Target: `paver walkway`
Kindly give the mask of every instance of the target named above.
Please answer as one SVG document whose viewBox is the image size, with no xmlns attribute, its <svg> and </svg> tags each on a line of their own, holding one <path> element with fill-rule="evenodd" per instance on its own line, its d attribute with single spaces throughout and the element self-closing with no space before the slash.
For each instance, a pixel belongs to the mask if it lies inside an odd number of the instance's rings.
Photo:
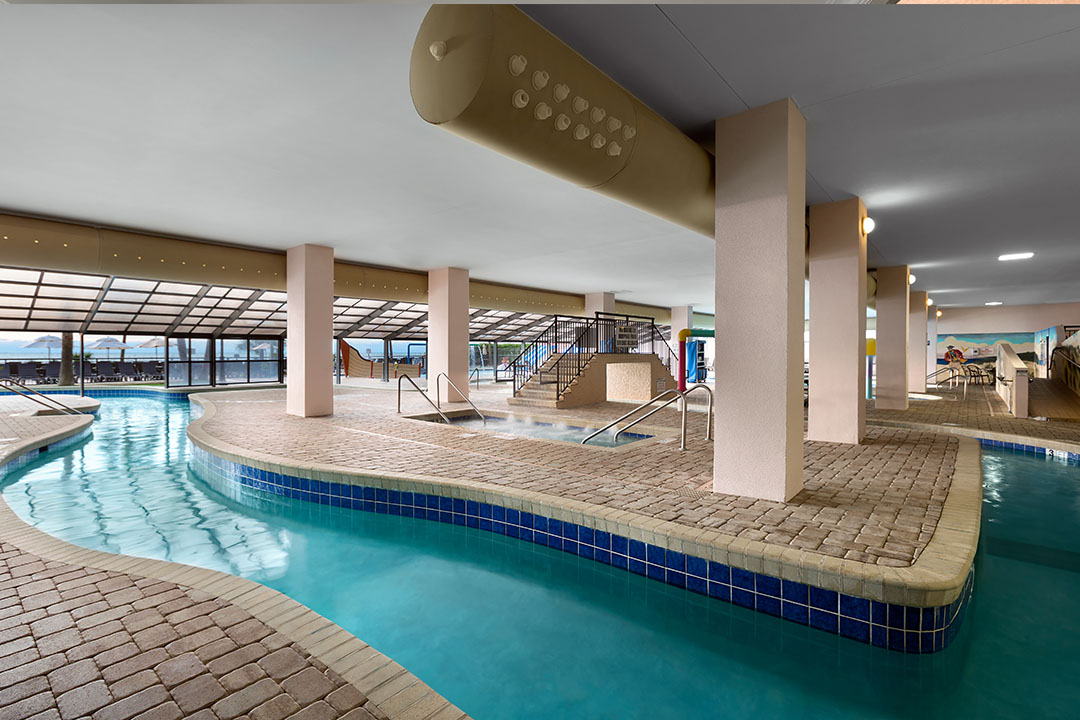
<svg viewBox="0 0 1080 720">
<path fill-rule="evenodd" d="M 704 413 L 691 413 L 687 451 L 679 452 L 677 440 L 639 442 L 617 450 L 550 442 L 407 419 L 396 414 L 396 394 L 382 389 L 339 388 L 333 417 L 302 419 L 284 413 L 284 392 L 276 390 L 208 395 L 217 413 L 203 422 L 202 430 L 237 453 L 266 453 L 289 465 L 325 464 L 356 473 L 393 473 L 475 481 L 518 488 L 625 510 L 693 527 L 707 528 L 742 538 L 782 544 L 857 561 L 896 566 L 910 566 L 932 535 L 950 484 L 958 441 L 946 435 L 902 429 L 872 428 L 864 444 L 856 446 L 811 442 L 805 443 L 805 489 L 788 504 L 711 492 L 712 444 L 704 440 Z M 543 419 L 611 420 L 629 409 L 623 404 L 606 403 L 586 408 L 535 411 L 534 416 Z M 479 391 L 474 395 L 481 408 L 507 412 L 504 393 Z M 652 428 L 677 428 L 680 416 L 675 409 L 660 412 L 647 421 Z M 425 413 L 425 402 L 414 393 L 403 398 L 405 413 Z"/>
<path fill-rule="evenodd" d="M 1004 402 L 991 386 L 970 385 L 965 399 L 962 389 L 943 388 L 929 393 L 940 398 L 935 400 L 921 399 L 911 399 L 907 411 L 875 409 L 873 401 L 867 401 L 867 416 L 869 421 L 886 421 L 955 427 L 1041 439 L 1080 444 L 1080 423 L 1064 421 L 1044 421 L 1015 418 L 1010 414 Z"/>
<path fill-rule="evenodd" d="M 386 716 L 356 688 L 239 607 L 199 591 L 171 583 L 44 560 L 0 542 L 0 716 L 5 720 L 72 720 L 79 717 L 94 720 L 176 720 L 184 717 L 196 720 L 230 720 L 243 717 L 252 720 L 372 720 Z"/>
</svg>

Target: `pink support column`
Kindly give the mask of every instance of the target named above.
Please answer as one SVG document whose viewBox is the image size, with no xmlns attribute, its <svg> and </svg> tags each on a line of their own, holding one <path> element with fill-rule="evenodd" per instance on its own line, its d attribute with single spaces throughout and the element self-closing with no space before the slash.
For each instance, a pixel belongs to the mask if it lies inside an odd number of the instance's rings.
<svg viewBox="0 0 1080 720">
<path fill-rule="evenodd" d="M 716 271 L 715 278 L 716 398 L 713 490 L 777 501 L 789 500 L 801 490 L 803 482 L 803 407 L 802 396 L 805 247 L 805 121 L 792 100 L 784 100 L 716 121 Z M 747 367 L 746 352 L 751 354 L 752 367 Z"/>
<path fill-rule="evenodd" d="M 908 405 L 909 313 L 909 267 L 905 266 L 878 268 L 876 302 L 877 319 L 876 330 L 877 369 L 876 408 L 906 410 Z"/>
<path fill-rule="evenodd" d="M 469 270 L 457 268 L 440 268 L 428 272 L 428 341 L 427 346 L 429 395 L 435 396 L 435 384 L 440 373 L 445 373 L 468 397 L 469 353 Z M 441 397 L 446 402 L 460 402 L 464 399 L 444 379 L 439 380 Z"/>
<path fill-rule="evenodd" d="M 862 228 L 865 209 L 859 197 L 810 207 L 809 256 L 810 279 L 809 336 L 809 371 L 808 440 L 856 444 L 865 436 L 866 268 L 867 240 Z"/>
<path fill-rule="evenodd" d="M 911 291 L 909 301 L 909 349 L 908 372 L 908 392 L 926 393 L 927 357 L 926 347 L 927 343 L 928 317 L 927 291 Z"/>
<path fill-rule="evenodd" d="M 332 248 L 315 245 L 302 245 L 287 250 L 287 348 L 288 364 L 286 413 L 303 417 L 315 417 L 333 414 L 333 301 L 334 255 Z"/>
</svg>

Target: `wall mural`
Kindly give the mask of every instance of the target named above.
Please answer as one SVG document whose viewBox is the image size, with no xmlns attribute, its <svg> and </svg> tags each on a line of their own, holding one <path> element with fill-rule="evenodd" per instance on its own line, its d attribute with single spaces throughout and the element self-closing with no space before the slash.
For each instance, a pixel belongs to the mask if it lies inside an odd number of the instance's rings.
<svg viewBox="0 0 1080 720">
<path fill-rule="evenodd" d="M 1022 360 L 1031 365 L 1036 363 L 1035 333 L 971 333 L 955 335 L 937 335 L 937 361 L 940 366 L 952 363 L 974 363 L 992 365 L 996 363 L 997 347 L 1001 342 L 1010 344 Z"/>
<path fill-rule="evenodd" d="M 1067 362 L 1063 362 L 1059 359 L 1054 368 L 1054 377 L 1061 380 L 1080 396 L 1080 368 Z M 1080 364 L 1080 334 L 1075 327 L 1066 329 L 1066 337 L 1061 345 L 1063 352 L 1075 362 Z M 1071 329 L 1073 334 L 1068 334 Z"/>
</svg>

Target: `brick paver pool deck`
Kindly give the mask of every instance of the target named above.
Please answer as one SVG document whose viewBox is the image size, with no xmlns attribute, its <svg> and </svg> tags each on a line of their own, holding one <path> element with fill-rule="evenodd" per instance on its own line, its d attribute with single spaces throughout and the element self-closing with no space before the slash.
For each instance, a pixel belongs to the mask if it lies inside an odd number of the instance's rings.
<svg viewBox="0 0 1080 720">
<path fill-rule="evenodd" d="M 256 720 L 332 720 L 373 720 L 386 716 L 359 690 L 243 609 L 207 593 L 174 583 L 45 560 L 6 543 L 0 543 L 0 715 L 6 720 L 73 720 L 80 717 L 95 720 L 231 720 L 243 716 Z"/>
<path fill-rule="evenodd" d="M 381 389 L 339 388 L 333 417 L 306 419 L 285 415 L 282 391 L 214 394 L 215 414 L 200 429 L 238 452 L 273 456 L 288 464 L 330 466 L 357 473 L 401 473 L 506 486 L 628 511 L 694 528 L 705 528 L 740 538 L 800 548 L 835 557 L 890 566 L 910 566 L 932 535 L 948 492 L 958 441 L 945 435 L 904 429 L 871 428 L 865 443 L 858 446 L 806 442 L 804 490 L 787 504 L 711 492 L 713 444 L 704 439 L 705 413 L 690 413 L 687 451 L 678 450 L 678 411 L 661 410 L 638 429 L 668 436 L 613 449 L 539 440 L 496 432 L 488 432 L 408 419 L 406 415 L 425 412 L 425 403 L 416 395 L 404 397 L 403 416 L 397 416 L 395 394 Z M 586 408 L 535 411 L 527 414 L 541 420 L 606 422 L 627 411 L 626 404 L 606 403 Z M 507 412 L 504 393 L 478 392 L 475 400 L 484 411 Z"/>
</svg>

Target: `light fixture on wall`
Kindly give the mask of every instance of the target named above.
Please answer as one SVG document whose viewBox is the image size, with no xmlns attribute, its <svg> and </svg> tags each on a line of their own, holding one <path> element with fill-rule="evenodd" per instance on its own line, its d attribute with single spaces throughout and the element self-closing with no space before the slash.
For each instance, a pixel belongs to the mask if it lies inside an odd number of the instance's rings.
<svg viewBox="0 0 1080 720">
<path fill-rule="evenodd" d="M 868 217 L 864 217 L 862 224 L 863 233 L 867 234 L 871 233 L 874 229 L 876 225 L 875 221 L 871 217 L 867 216 Z"/>
<path fill-rule="evenodd" d="M 916 276 L 913 274 L 909 274 L 909 284 L 913 285 L 916 281 Z"/>
<path fill-rule="evenodd" d="M 941 317 L 943 313 L 942 310 L 938 309 L 936 312 L 936 317 Z"/>
<path fill-rule="evenodd" d="M 998 257 L 999 262 L 1000 261 L 1023 260 L 1032 258 L 1035 254 L 1032 252 L 1022 252 L 1018 253 L 1004 254 Z"/>
<path fill-rule="evenodd" d="M 934 303 L 933 299 L 928 296 L 926 302 L 926 304 L 928 307 L 933 305 Z"/>
<path fill-rule="evenodd" d="M 985 303 L 983 303 L 987 306 L 998 306 L 1003 304 L 1003 302 L 1001 301 L 989 301 Z"/>
</svg>

